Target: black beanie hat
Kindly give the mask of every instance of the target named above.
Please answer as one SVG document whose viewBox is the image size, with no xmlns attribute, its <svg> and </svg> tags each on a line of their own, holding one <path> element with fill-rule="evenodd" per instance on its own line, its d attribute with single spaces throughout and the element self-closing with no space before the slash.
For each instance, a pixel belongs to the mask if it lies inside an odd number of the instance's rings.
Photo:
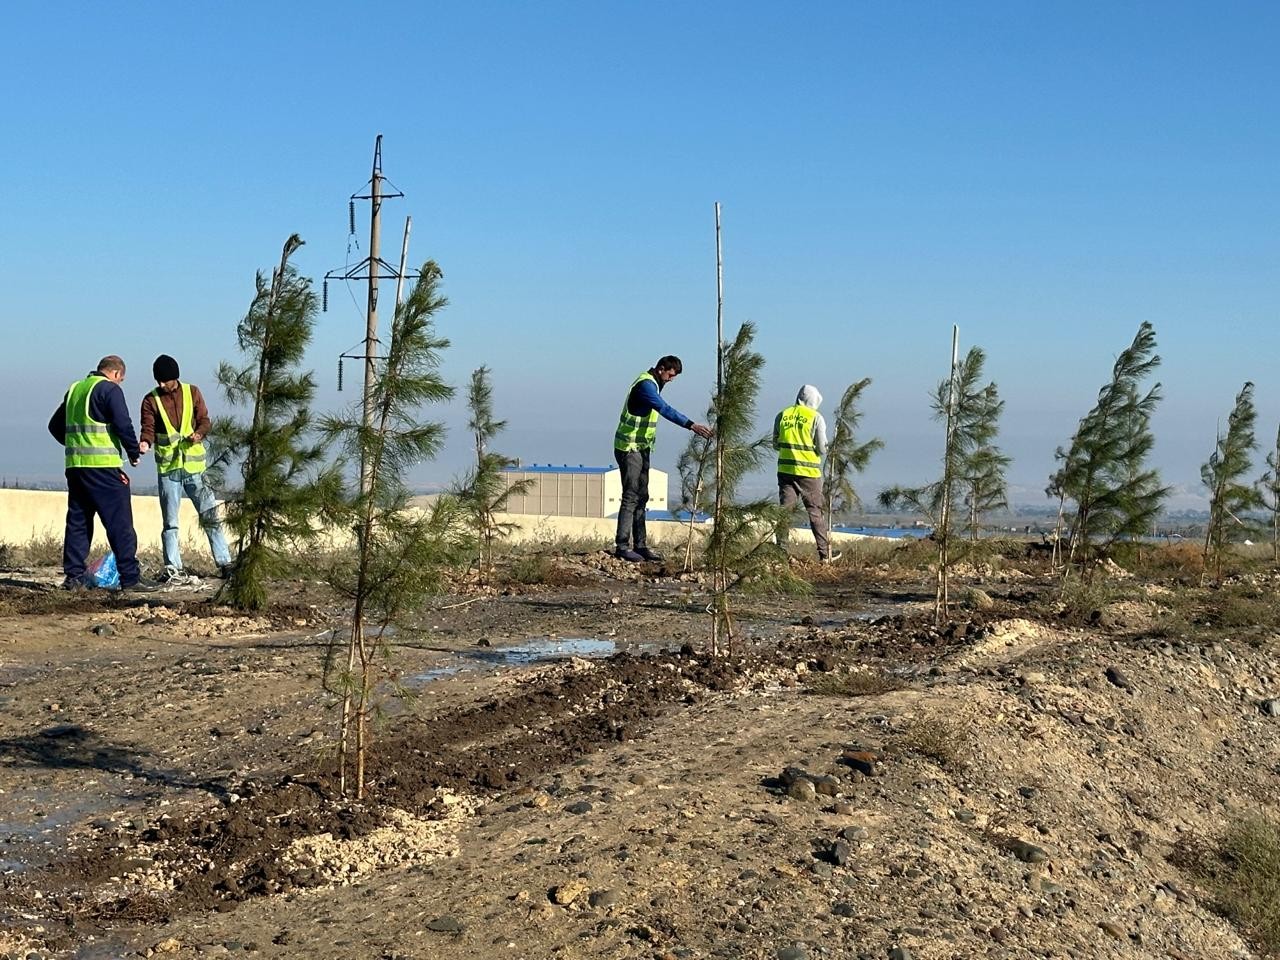
<svg viewBox="0 0 1280 960">
<path fill-rule="evenodd" d="M 179 378 L 179 367 L 177 361 L 170 356 L 162 354 L 156 358 L 153 364 L 153 376 L 157 383 L 162 383 Z"/>
</svg>

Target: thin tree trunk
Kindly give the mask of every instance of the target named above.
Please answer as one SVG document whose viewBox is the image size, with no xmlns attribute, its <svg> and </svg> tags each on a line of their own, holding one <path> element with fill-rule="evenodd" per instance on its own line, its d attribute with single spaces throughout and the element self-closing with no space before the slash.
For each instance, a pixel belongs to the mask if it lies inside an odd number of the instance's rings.
<svg viewBox="0 0 1280 960">
<path fill-rule="evenodd" d="M 723 408 L 724 385 L 723 318 L 723 281 L 720 212 L 718 201 L 715 205 L 715 228 L 717 284 L 717 379 L 716 400 L 717 420 L 714 440 L 715 450 L 715 469 L 716 491 L 713 516 L 714 532 L 717 542 L 713 557 L 713 589 L 715 597 L 712 636 L 712 653 L 718 655 L 720 643 L 721 607 L 728 602 L 725 596 L 726 576 L 722 522 L 724 461 L 723 438 L 720 421 Z M 731 642 L 731 634 L 725 641 Z"/>
<path fill-rule="evenodd" d="M 690 514 L 683 570 L 687 573 L 692 571 L 692 549 L 694 534 L 695 516 L 703 485 L 700 476 L 695 485 L 692 501 L 690 505 Z"/>
<path fill-rule="evenodd" d="M 1054 537 L 1051 554 L 1051 570 L 1056 570 L 1062 560 L 1061 549 L 1061 542 L 1064 523 L 1065 501 L 1065 493 L 1061 493 L 1059 507 L 1055 524 Z"/>
</svg>

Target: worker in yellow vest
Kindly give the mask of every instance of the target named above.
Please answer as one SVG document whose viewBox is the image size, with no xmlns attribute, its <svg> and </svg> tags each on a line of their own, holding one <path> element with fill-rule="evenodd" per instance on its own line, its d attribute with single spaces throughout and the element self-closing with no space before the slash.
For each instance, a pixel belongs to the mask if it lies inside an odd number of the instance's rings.
<svg viewBox="0 0 1280 960">
<path fill-rule="evenodd" d="M 184 494 L 191 500 L 197 511 L 220 576 L 225 577 L 230 574 L 231 558 L 213 492 L 204 481 L 206 455 L 203 441 L 210 429 L 210 419 L 204 399 L 197 386 L 180 381 L 178 361 L 167 355 L 159 355 L 153 365 L 153 374 L 158 386 L 143 399 L 141 410 L 141 452 L 152 449 L 157 465 L 159 495 L 163 521 L 162 536 L 165 582 L 175 586 L 194 585 L 199 579 L 185 573 L 179 544 L 179 519 L 181 502 Z"/>
<path fill-rule="evenodd" d="M 780 411 L 774 422 L 774 447 L 777 452 L 777 475 L 781 505 L 785 508 L 792 508 L 798 499 L 804 504 L 815 541 L 819 560 L 825 563 L 841 556 L 831 552 L 823 509 L 825 504 L 822 475 L 822 456 L 827 452 L 826 422 L 818 410 L 823 398 L 815 386 L 805 384 L 798 393 L 795 404 Z"/>
<path fill-rule="evenodd" d="M 93 537 L 95 515 L 101 520 L 115 559 L 123 592 L 153 592 L 158 585 L 142 577 L 136 556 L 137 542 L 133 521 L 129 480 L 122 468 L 125 457 L 135 467 L 141 454 L 121 386 L 125 378 L 125 363 L 118 355 L 103 356 L 95 370 L 69 387 L 62 403 L 47 424 L 50 434 L 64 446 L 64 462 L 68 493 L 63 555 L 64 589 L 79 589 L 94 585 L 87 573 L 88 556 Z"/>
<path fill-rule="evenodd" d="M 621 495 L 615 541 L 615 557 L 632 562 L 663 560 L 663 556 L 647 546 L 646 518 L 650 457 L 654 445 L 658 415 L 705 438 L 712 436 L 710 428 L 694 421 L 666 403 L 661 397 L 660 391 L 683 371 L 679 357 L 669 355 L 660 358 L 653 368 L 641 374 L 632 382 L 622 409 L 614 441 L 615 458 L 621 473 Z"/>
</svg>

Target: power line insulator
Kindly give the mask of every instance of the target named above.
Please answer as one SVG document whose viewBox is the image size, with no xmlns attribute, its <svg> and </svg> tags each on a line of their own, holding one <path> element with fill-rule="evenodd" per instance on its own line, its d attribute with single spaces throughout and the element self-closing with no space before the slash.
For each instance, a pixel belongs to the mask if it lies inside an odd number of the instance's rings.
<svg viewBox="0 0 1280 960">
<path fill-rule="evenodd" d="M 338 392 L 342 392 L 343 386 L 343 361 L 342 357 L 339 357 L 338 362 L 337 389 Z"/>
<path fill-rule="evenodd" d="M 323 282 L 322 287 L 322 311 L 327 313 L 328 303 L 328 281 L 326 277 Z"/>
<path fill-rule="evenodd" d="M 355 205 L 354 200 L 349 200 L 349 235 L 354 235 L 356 231 L 355 228 Z"/>
</svg>

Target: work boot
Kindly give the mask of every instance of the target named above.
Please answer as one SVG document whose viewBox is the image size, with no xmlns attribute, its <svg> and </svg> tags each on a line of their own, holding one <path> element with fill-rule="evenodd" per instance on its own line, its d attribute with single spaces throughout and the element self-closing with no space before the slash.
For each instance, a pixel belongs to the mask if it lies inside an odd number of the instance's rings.
<svg viewBox="0 0 1280 960">
<path fill-rule="evenodd" d="M 653 562 L 659 562 L 665 559 L 663 555 L 645 546 L 641 546 L 636 548 L 634 552 L 640 556 L 643 560 Z"/>
<path fill-rule="evenodd" d="M 827 555 L 820 558 L 820 563 L 825 564 L 829 564 L 834 562 L 842 557 L 842 551 L 833 551 Z"/>
<path fill-rule="evenodd" d="M 615 551 L 615 557 L 629 562 L 642 562 L 645 558 L 641 553 L 624 546 L 618 546 Z"/>
<path fill-rule="evenodd" d="M 227 564 L 219 565 L 219 576 L 224 580 L 228 580 L 231 578 L 233 570 L 233 565 L 229 563 Z"/>
<path fill-rule="evenodd" d="M 76 591 L 90 589 L 93 585 L 90 577 L 86 574 L 79 577 L 74 577 L 68 576 L 59 584 L 59 589 L 70 591 Z"/>
<path fill-rule="evenodd" d="M 120 589 L 122 593 L 154 593 L 161 589 L 162 585 L 154 581 L 145 578 L 141 578 L 137 581 L 128 585 L 122 585 Z"/>
</svg>

